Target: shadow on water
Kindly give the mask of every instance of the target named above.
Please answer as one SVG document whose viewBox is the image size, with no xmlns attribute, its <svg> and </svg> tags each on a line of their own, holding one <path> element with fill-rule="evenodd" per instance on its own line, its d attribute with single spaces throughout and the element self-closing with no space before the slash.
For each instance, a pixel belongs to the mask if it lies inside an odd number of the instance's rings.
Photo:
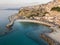
<svg viewBox="0 0 60 45">
<path fill-rule="evenodd" d="M 48 45 L 48 43 L 43 40 L 40 36 L 41 32 L 39 31 L 35 32 L 37 31 L 33 31 L 31 32 L 25 33 L 26 37 L 27 37 L 33 40 L 39 44 L 39 45 Z M 39 34 L 39 32 L 40 32 L 40 33 Z M 41 43 L 42 43 L 43 44 L 41 44 Z"/>
<path fill-rule="evenodd" d="M 7 28 L 7 27 L 2 31 L 0 31 L 0 37 L 2 37 L 6 35 L 7 35 L 13 31 L 12 28 L 13 27 Z M 2 30 L 1 26 L 0 29 L 1 30 Z"/>
<path fill-rule="evenodd" d="M 27 32 L 26 29 L 24 32 L 25 36 L 29 38 L 30 39 L 34 40 L 36 42 L 40 45 L 48 45 L 48 43 L 43 40 L 40 36 L 41 33 L 47 33 L 52 31 L 46 26 L 44 26 L 39 24 L 33 23 L 20 23 L 23 25 L 24 29 L 27 28 Z M 32 29 L 28 31 L 28 28 L 30 28 L 30 26 L 35 29 L 32 30 Z M 40 27 L 39 28 L 39 26 L 40 26 Z"/>
<path fill-rule="evenodd" d="M 14 29 L 18 28 L 19 28 L 17 31 L 21 29 L 21 28 L 22 27 L 22 31 L 18 33 L 22 33 L 21 32 L 27 37 L 35 42 L 36 42 L 40 45 L 48 45 L 45 41 L 40 38 L 40 34 L 46 31 L 48 32 L 48 28 L 47 30 L 46 25 L 45 27 L 41 25 L 34 23 L 20 23 L 22 25 L 18 25 L 20 24 L 18 23 L 17 22 L 15 26 L 16 28 L 15 27 Z M 2 37 L 9 34 L 10 33 L 14 31 L 13 29 L 13 28 L 14 27 L 8 27 L 10 28 L 5 28 L 5 30 L 1 32 L 0 33 L 0 37 Z M 19 26 L 20 26 L 21 26 L 20 28 Z M 45 29 L 46 29 L 46 30 L 45 31 Z M 23 37 L 22 36 L 22 38 L 23 38 Z"/>
</svg>

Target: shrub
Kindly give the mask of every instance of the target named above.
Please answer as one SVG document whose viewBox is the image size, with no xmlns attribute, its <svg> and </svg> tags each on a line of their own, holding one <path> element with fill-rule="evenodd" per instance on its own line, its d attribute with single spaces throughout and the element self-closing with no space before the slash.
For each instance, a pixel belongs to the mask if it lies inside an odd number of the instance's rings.
<svg viewBox="0 0 60 45">
<path fill-rule="evenodd" d="M 50 10 L 52 11 L 56 11 L 60 12 L 60 7 L 54 7 Z"/>
</svg>

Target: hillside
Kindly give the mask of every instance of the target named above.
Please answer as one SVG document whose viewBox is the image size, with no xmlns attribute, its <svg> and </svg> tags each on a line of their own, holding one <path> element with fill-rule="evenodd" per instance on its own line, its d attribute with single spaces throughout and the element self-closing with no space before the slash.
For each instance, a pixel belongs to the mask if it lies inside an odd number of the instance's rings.
<svg viewBox="0 0 60 45">
<path fill-rule="evenodd" d="M 46 3 L 48 4 L 43 4 L 31 6 L 21 8 L 18 13 L 9 17 L 9 20 L 12 22 L 14 22 L 14 20 L 21 19 L 30 19 L 41 20 L 47 22 L 45 21 L 49 22 L 59 25 L 60 25 L 60 0 L 53 0 L 53 1 Z"/>
</svg>

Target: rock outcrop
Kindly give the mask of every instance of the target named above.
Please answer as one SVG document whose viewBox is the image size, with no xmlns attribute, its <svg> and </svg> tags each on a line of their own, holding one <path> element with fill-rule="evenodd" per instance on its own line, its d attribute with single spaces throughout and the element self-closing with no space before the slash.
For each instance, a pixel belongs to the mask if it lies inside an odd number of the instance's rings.
<svg viewBox="0 0 60 45">
<path fill-rule="evenodd" d="M 15 20 L 20 19 L 29 19 L 33 21 L 34 20 L 36 20 L 41 21 L 41 20 L 46 23 L 53 24 L 55 26 L 51 26 L 49 27 L 60 26 L 60 11 L 58 11 L 50 10 L 54 7 L 59 7 L 60 9 L 60 0 L 54 0 L 50 2 L 49 2 L 46 4 L 37 5 L 26 7 L 21 8 L 18 13 L 9 17 L 9 19 L 10 23 L 8 24 L 7 25 L 8 28 L 12 26 L 13 25 Z M 45 35 L 43 34 L 40 36 L 50 44 L 48 45 L 60 45 L 59 43 L 57 43 Z"/>
<path fill-rule="evenodd" d="M 11 27 L 13 24 L 15 20 L 20 19 L 29 19 L 27 18 L 31 19 L 30 18 L 34 19 L 34 17 L 44 17 L 45 15 L 45 18 L 47 14 L 49 16 L 58 15 L 58 12 L 57 15 L 55 12 L 57 12 L 57 11 L 52 11 L 50 10 L 54 7 L 56 7 L 60 5 L 60 0 L 54 0 L 50 2 L 49 2 L 46 4 L 34 5 L 35 6 L 24 7 L 19 10 L 18 14 L 17 14 L 13 16 L 9 17 L 10 22 L 7 26 L 7 27 Z M 60 11 L 59 14 L 60 16 Z"/>
</svg>

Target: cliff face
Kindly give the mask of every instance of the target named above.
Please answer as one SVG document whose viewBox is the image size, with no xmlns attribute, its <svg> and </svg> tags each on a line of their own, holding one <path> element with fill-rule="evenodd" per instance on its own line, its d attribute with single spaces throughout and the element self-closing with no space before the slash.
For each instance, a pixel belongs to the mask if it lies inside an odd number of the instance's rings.
<svg viewBox="0 0 60 45">
<path fill-rule="evenodd" d="M 54 7 L 60 7 L 60 0 L 54 0 L 50 2 L 49 2 L 46 4 L 37 5 L 26 7 L 21 8 L 18 13 L 19 14 L 17 14 L 14 16 L 9 17 L 10 22 L 14 22 L 16 19 L 21 19 L 21 18 L 23 19 L 30 18 L 28 19 L 32 18 L 33 19 L 35 17 L 48 17 L 49 19 L 49 16 L 52 17 L 50 16 L 54 17 L 58 15 L 60 15 L 60 12 L 56 11 L 54 11 L 50 10 Z M 11 24 L 12 24 L 13 23 L 11 23 Z"/>
<path fill-rule="evenodd" d="M 20 9 L 18 14 L 20 14 L 17 16 L 22 16 L 29 17 L 31 15 L 39 16 L 47 14 L 46 13 L 46 12 L 50 13 L 51 16 L 52 14 L 51 10 L 54 6 L 55 7 L 60 5 L 60 0 L 54 0 L 46 4 L 37 5 L 28 7 L 24 7 Z M 54 11 L 54 13 L 55 13 L 55 12 Z"/>
</svg>

